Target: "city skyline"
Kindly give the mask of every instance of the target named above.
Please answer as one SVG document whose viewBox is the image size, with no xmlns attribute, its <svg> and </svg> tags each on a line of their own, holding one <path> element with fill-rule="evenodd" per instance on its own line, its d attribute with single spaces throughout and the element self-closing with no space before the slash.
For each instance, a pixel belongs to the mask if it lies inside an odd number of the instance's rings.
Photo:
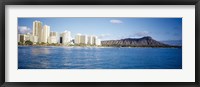
<svg viewBox="0 0 200 87">
<path fill-rule="evenodd" d="M 126 38 L 139 38 L 145 36 L 150 36 L 156 39 L 161 41 L 164 40 L 182 40 L 182 18 L 18 18 L 18 32 L 21 33 L 25 33 L 32 32 L 33 21 L 41 21 L 43 25 L 47 25 L 51 27 L 51 31 L 58 32 L 59 34 L 66 30 L 71 32 L 71 33 L 72 38 L 76 38 L 74 37 L 79 33 L 87 35 L 95 35 L 99 37 L 99 39 L 104 40 L 114 40 Z"/>
<path fill-rule="evenodd" d="M 65 46 L 74 45 L 80 45 L 78 46 L 88 45 L 99 46 L 101 45 L 101 41 L 97 36 L 91 35 L 78 34 L 74 37 L 76 38 L 71 38 L 71 32 L 66 30 L 63 32 L 59 34 L 60 33 L 51 31 L 51 27 L 45 24 L 44 26 L 41 21 L 36 20 L 34 21 L 33 22 L 32 26 L 33 28 L 31 33 L 30 29 L 31 30 L 30 28 L 29 32 L 24 32 L 24 34 L 18 34 L 18 44 L 20 45 L 24 44 L 22 45 L 28 45 L 26 44 L 32 45 L 49 44 L 53 45 L 57 44 L 57 45 L 61 44 Z"/>
</svg>

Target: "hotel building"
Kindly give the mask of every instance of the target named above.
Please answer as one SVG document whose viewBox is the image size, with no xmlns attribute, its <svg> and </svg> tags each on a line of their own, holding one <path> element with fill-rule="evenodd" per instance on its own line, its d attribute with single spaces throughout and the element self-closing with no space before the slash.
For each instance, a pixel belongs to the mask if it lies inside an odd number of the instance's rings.
<svg viewBox="0 0 200 87">
<path fill-rule="evenodd" d="M 92 40 L 93 36 L 88 36 L 88 43 L 86 44 L 93 45 L 93 38 Z"/>
<path fill-rule="evenodd" d="M 98 36 L 90 36 L 78 34 L 76 35 L 74 40 L 75 44 L 81 44 L 94 45 L 101 45 L 101 40 L 96 37 Z"/>
<path fill-rule="evenodd" d="M 18 34 L 17 39 L 19 43 L 20 41 L 20 34 Z"/>
<path fill-rule="evenodd" d="M 20 37 L 20 42 L 25 43 L 25 41 L 30 40 L 29 36 L 24 34 L 21 34 Z"/>
<path fill-rule="evenodd" d="M 41 42 L 47 43 L 49 35 L 50 35 L 50 26 L 46 25 L 45 26 L 44 24 L 42 33 L 41 37 L 38 38 L 42 38 L 42 41 Z"/>
<path fill-rule="evenodd" d="M 59 37 L 57 32 L 50 32 L 50 36 L 48 38 L 48 42 L 49 44 L 54 43 L 58 43 L 58 37 Z"/>
<path fill-rule="evenodd" d="M 38 41 L 41 42 L 42 42 L 42 22 L 36 20 L 36 21 L 33 22 L 33 29 L 32 34 L 33 36 L 37 36 L 38 37 Z"/>
<path fill-rule="evenodd" d="M 52 43 L 59 43 L 59 42 L 64 45 L 73 44 L 83 44 L 87 45 L 85 44 L 92 45 L 101 45 L 101 40 L 96 37 L 98 36 L 90 36 L 78 34 L 74 36 L 76 37 L 74 39 L 73 41 L 71 37 L 71 32 L 69 31 L 65 31 L 59 35 L 57 32 L 50 32 L 50 26 L 46 25 L 45 24 L 42 28 L 42 22 L 38 21 L 34 21 L 33 23 L 33 27 L 32 34 L 29 33 L 25 34 L 18 34 L 18 42 L 23 42 L 23 43 L 28 40 L 29 40 L 35 44 L 38 42 L 40 43 L 42 42 L 51 44 Z"/>
<path fill-rule="evenodd" d="M 66 31 L 62 33 L 61 32 L 60 39 L 60 43 L 63 43 L 61 44 L 66 45 L 70 43 L 71 39 L 71 32 L 70 31 Z"/>
<path fill-rule="evenodd" d="M 88 43 L 88 39 L 87 35 L 81 35 L 80 38 L 80 44 L 87 44 Z"/>
<path fill-rule="evenodd" d="M 31 34 L 30 41 L 34 42 L 32 43 L 35 44 L 38 42 L 38 36 L 32 36 Z"/>
<path fill-rule="evenodd" d="M 92 44 L 95 45 L 96 45 L 97 37 L 98 36 L 93 36 L 92 39 Z"/>
<path fill-rule="evenodd" d="M 59 43 L 57 41 L 57 37 L 55 36 L 50 36 L 48 39 L 48 43 L 50 44 L 55 43 Z"/>
<path fill-rule="evenodd" d="M 81 34 L 77 34 L 75 37 L 74 43 L 76 44 L 80 44 L 80 40 Z"/>
</svg>

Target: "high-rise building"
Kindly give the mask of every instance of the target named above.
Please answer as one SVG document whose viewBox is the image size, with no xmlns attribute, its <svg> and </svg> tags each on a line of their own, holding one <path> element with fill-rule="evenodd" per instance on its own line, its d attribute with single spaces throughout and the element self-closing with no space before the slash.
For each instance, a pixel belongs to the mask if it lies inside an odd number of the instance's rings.
<svg viewBox="0 0 200 87">
<path fill-rule="evenodd" d="M 96 45 L 97 37 L 98 36 L 93 36 L 92 39 L 93 44 L 92 42 L 92 44 Z"/>
<path fill-rule="evenodd" d="M 44 25 L 43 27 L 42 36 L 41 34 L 42 41 L 41 42 L 47 43 L 48 39 L 48 38 L 50 35 L 50 26 L 46 25 Z"/>
<path fill-rule="evenodd" d="M 33 22 L 33 28 L 32 35 L 34 36 L 38 36 L 38 41 L 41 42 L 42 42 L 42 22 L 36 20 L 36 21 Z"/>
<path fill-rule="evenodd" d="M 34 43 L 34 44 L 38 42 L 38 37 L 36 36 L 31 35 L 33 34 L 28 33 L 26 34 L 18 34 L 18 42 L 20 42 L 24 43 L 24 42 L 29 40 Z"/>
<path fill-rule="evenodd" d="M 20 41 L 20 34 L 19 33 L 17 38 L 19 43 Z"/>
<path fill-rule="evenodd" d="M 81 35 L 80 38 L 80 44 L 87 44 L 88 43 L 88 39 L 87 35 Z"/>
<path fill-rule="evenodd" d="M 93 45 L 93 41 L 92 43 L 93 39 L 92 41 L 93 37 L 94 36 L 88 36 L 88 43 L 86 44 Z"/>
<path fill-rule="evenodd" d="M 57 43 L 57 37 L 55 36 L 50 36 L 48 39 L 48 43 L 50 44 L 55 43 Z"/>
<path fill-rule="evenodd" d="M 56 32 L 51 31 L 50 34 L 50 36 L 58 36 L 58 33 Z"/>
<path fill-rule="evenodd" d="M 95 46 L 96 45 L 101 45 L 101 41 L 102 40 L 98 39 L 97 38 Z"/>
<path fill-rule="evenodd" d="M 60 37 L 59 40 L 62 45 L 63 42 L 62 37 Z"/>
<path fill-rule="evenodd" d="M 30 40 L 28 36 L 24 34 L 21 34 L 20 37 L 20 42 L 25 43 L 25 41 Z"/>
<path fill-rule="evenodd" d="M 81 34 L 77 34 L 75 37 L 75 41 L 74 39 L 75 44 L 80 44 L 80 40 Z"/>
<path fill-rule="evenodd" d="M 59 38 L 58 33 L 56 32 L 50 32 L 50 35 L 48 39 L 48 43 L 51 43 L 49 44 L 54 43 L 58 43 L 59 41 L 58 42 Z"/>
<path fill-rule="evenodd" d="M 38 36 L 31 36 L 30 39 L 30 41 L 34 42 L 32 43 L 35 44 L 38 42 Z"/>
<path fill-rule="evenodd" d="M 71 40 L 71 32 L 70 31 L 66 31 L 62 33 L 61 33 L 60 37 L 62 38 L 62 41 L 61 41 L 63 45 L 69 44 Z"/>
<path fill-rule="evenodd" d="M 68 31 L 63 32 L 67 34 L 66 39 L 67 42 L 70 42 L 71 40 L 71 33 L 72 32 Z"/>
<path fill-rule="evenodd" d="M 78 34 L 76 35 L 74 40 L 75 44 L 82 44 L 95 45 L 101 45 L 101 40 L 96 37 L 98 36 L 90 36 Z"/>
<path fill-rule="evenodd" d="M 25 40 L 31 40 L 31 39 L 33 35 L 29 33 L 27 33 L 25 38 L 27 39 Z"/>
<path fill-rule="evenodd" d="M 38 42 L 38 36 L 33 36 L 32 34 L 28 33 L 27 34 L 26 33 L 24 37 L 25 39 L 24 38 L 25 41 L 29 40 L 34 43 L 34 44 Z"/>
</svg>

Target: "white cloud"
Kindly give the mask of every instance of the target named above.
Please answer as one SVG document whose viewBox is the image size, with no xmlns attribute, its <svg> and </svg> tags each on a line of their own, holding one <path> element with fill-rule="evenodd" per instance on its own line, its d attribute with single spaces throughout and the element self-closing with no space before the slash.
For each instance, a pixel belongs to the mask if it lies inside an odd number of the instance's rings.
<svg viewBox="0 0 200 87">
<path fill-rule="evenodd" d="M 18 26 L 18 34 L 22 34 L 31 33 L 32 32 L 31 29 L 26 26 Z"/>
<path fill-rule="evenodd" d="M 124 23 L 120 20 L 110 20 L 111 23 L 115 24 L 119 24 Z"/>
</svg>

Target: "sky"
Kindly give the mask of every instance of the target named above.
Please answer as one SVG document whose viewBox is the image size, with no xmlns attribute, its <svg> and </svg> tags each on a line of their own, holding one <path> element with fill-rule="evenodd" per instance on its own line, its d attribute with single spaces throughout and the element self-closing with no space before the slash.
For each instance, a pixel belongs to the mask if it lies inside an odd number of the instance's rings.
<svg viewBox="0 0 200 87">
<path fill-rule="evenodd" d="M 127 38 L 140 38 L 146 36 L 150 36 L 154 39 L 159 41 L 176 40 L 182 40 L 182 18 L 119 18 L 117 17 L 113 18 L 109 17 L 95 18 L 83 18 L 79 17 L 73 18 L 55 18 L 51 17 L 53 18 L 18 18 L 18 33 L 23 34 L 32 32 L 33 21 L 41 21 L 43 25 L 49 25 L 50 27 L 50 31 L 52 31 L 60 33 L 66 31 L 64 30 L 71 31 L 71 35 L 73 39 L 74 38 L 76 34 L 81 33 L 79 34 L 93 35 L 97 35 L 99 39 L 104 40 L 115 40 Z"/>
</svg>

